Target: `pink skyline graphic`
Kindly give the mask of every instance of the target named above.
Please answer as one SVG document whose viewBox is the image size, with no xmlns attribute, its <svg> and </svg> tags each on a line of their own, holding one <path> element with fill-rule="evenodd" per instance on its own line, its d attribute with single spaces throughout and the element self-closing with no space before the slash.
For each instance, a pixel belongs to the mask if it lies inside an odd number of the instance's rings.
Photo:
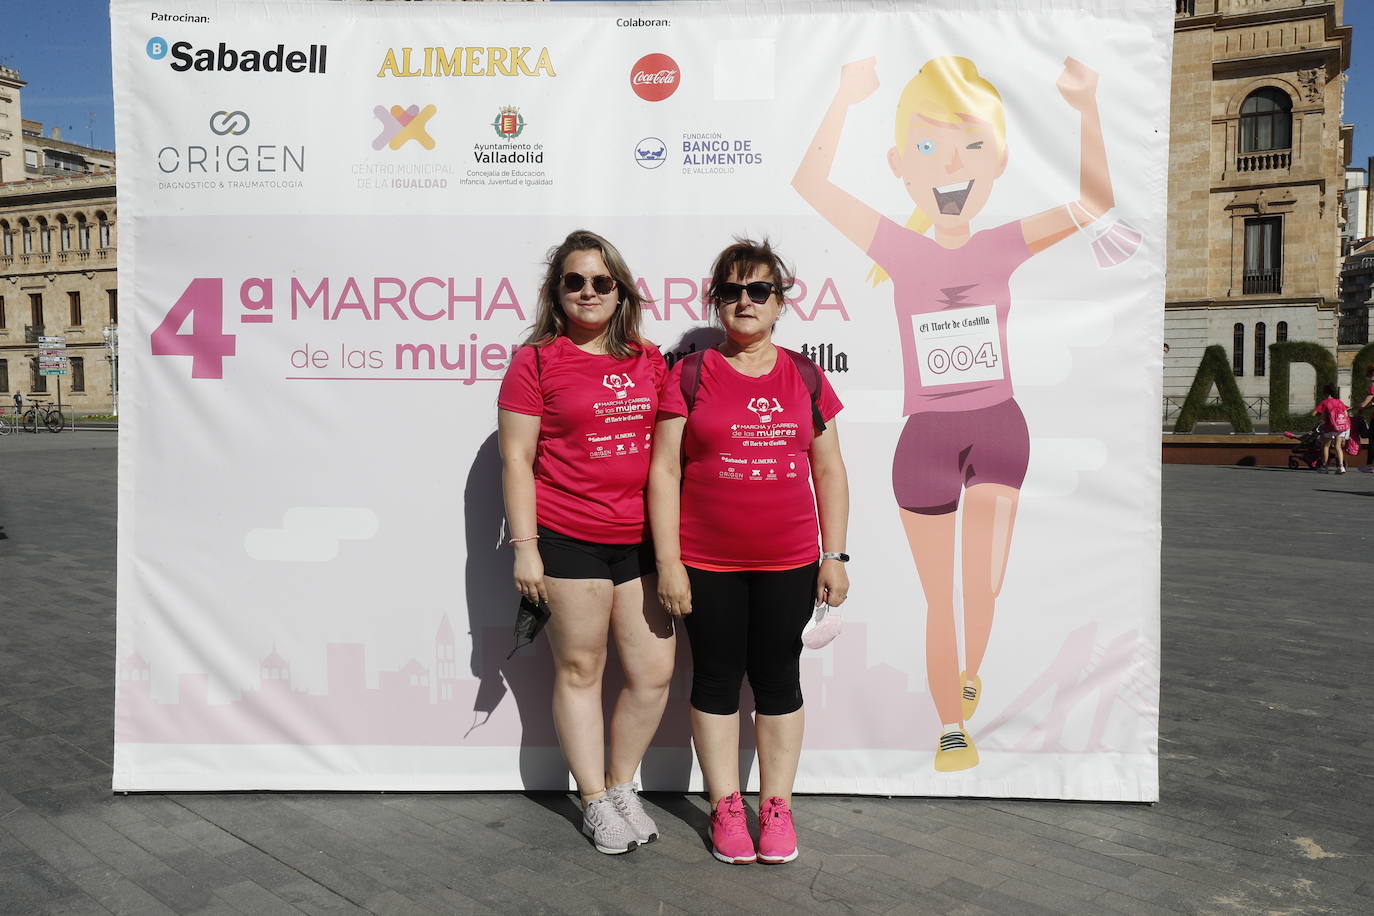
<svg viewBox="0 0 1374 916">
<path fill-rule="evenodd" d="M 311 693 L 293 685 L 290 662 L 273 647 L 259 664 L 257 685 L 241 688 L 238 697 L 222 704 L 209 701 L 209 675 L 202 673 L 179 673 L 176 701 L 160 702 L 152 696 L 153 667 L 135 650 L 119 661 L 116 700 L 117 743 L 557 747 L 551 712 L 552 660 L 544 638 L 507 659 L 512 640 L 509 627 L 487 628 L 481 638 L 480 678 L 459 669 L 455 631 L 445 615 L 434 636 L 432 668 L 413 658 L 398 669 L 377 671 L 377 687 L 368 686 L 365 645 L 357 643 L 326 643 L 326 687 L 323 693 Z M 1101 752 L 1114 749 L 1104 743 L 1109 717 L 1120 706 L 1150 720 L 1157 716 L 1157 680 L 1140 661 L 1144 653 L 1136 630 L 1119 635 L 1106 646 L 1096 645 L 1096 623 L 1069 633 L 1053 662 L 996 717 L 969 725 L 981 749 L 1023 752 Z M 884 663 L 868 664 L 866 624 L 847 621 L 844 634 L 831 645 L 831 675 L 825 675 L 822 657 L 807 652 L 800 663 L 807 718 L 807 748 L 933 751 L 940 726 L 924 684 L 911 690 L 907 673 Z M 655 747 L 690 747 L 687 700 L 690 690 L 690 660 L 683 639 L 666 714 L 654 742 Z M 1090 737 L 1084 747 L 1066 747 L 1062 740 L 1071 712 L 1096 697 Z M 612 648 L 604 685 L 608 710 L 620 686 L 619 665 Z M 1014 721 L 1018 724 L 1016 740 L 998 735 Z M 746 682 L 742 710 L 752 710 Z M 984 672 L 985 688 L 994 681 Z M 1039 715 L 1048 697 L 1049 711 Z"/>
</svg>

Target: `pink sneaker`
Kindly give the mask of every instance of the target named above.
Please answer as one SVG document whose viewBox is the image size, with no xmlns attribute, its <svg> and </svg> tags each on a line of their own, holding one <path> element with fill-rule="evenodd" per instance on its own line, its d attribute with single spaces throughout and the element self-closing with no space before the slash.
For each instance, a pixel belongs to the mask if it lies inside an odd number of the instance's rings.
<svg viewBox="0 0 1374 916">
<path fill-rule="evenodd" d="M 747 827 L 745 811 L 740 793 L 736 792 L 721 799 L 716 805 L 711 817 L 710 828 L 713 855 L 719 860 L 728 864 L 748 864 L 756 861 L 757 855 Z"/>
<path fill-rule="evenodd" d="M 758 860 L 768 864 L 780 864 L 793 861 L 798 855 L 797 840 L 791 811 L 787 803 L 781 797 L 771 797 L 763 802 L 760 811 L 760 831 L 758 849 Z"/>
</svg>

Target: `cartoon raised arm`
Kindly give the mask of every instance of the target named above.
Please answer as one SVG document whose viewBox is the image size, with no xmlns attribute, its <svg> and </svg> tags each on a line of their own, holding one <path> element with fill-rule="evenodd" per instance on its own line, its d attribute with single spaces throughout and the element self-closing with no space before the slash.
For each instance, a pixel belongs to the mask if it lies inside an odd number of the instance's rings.
<svg viewBox="0 0 1374 916">
<path fill-rule="evenodd" d="M 819 214 L 863 251 L 867 251 L 876 233 L 880 218 L 879 213 L 830 181 L 830 174 L 848 110 L 853 105 L 869 97 L 879 86 L 873 57 L 843 65 L 841 70 L 839 87 L 825 115 L 792 180 L 792 186 Z"/>
<path fill-rule="evenodd" d="M 1098 73 L 1070 56 L 1065 59 L 1064 69 L 1055 85 L 1066 102 L 1081 114 L 1079 199 L 1022 219 L 1023 236 L 1032 253 L 1041 251 L 1097 220 L 1115 205 L 1096 97 Z"/>
</svg>

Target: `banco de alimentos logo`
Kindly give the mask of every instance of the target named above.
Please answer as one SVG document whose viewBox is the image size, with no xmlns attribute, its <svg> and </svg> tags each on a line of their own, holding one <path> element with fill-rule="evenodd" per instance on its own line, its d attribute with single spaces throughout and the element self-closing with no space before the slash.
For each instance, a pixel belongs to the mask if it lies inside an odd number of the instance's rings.
<svg viewBox="0 0 1374 916">
<path fill-rule="evenodd" d="M 381 122 L 382 130 L 372 143 L 373 149 L 378 150 L 388 146 L 391 150 L 398 150 L 407 143 L 413 141 L 419 143 L 425 150 L 434 150 L 436 142 L 426 129 L 427 123 L 437 112 L 437 107 L 431 103 L 422 108 L 414 104 L 404 108 L 393 104 L 389 109 L 381 105 L 374 106 L 373 114 Z"/>
<path fill-rule="evenodd" d="M 212 47 L 198 47 L 187 41 L 168 42 L 164 37 L 156 36 L 148 40 L 145 47 L 147 56 L 156 62 L 171 57 L 169 65 L 173 71 L 280 73 L 297 73 L 322 74 L 326 72 L 327 60 L 327 44 L 310 44 L 307 49 L 288 50 L 284 42 L 264 49 L 256 48 L 233 48 L 222 42 Z"/>
</svg>

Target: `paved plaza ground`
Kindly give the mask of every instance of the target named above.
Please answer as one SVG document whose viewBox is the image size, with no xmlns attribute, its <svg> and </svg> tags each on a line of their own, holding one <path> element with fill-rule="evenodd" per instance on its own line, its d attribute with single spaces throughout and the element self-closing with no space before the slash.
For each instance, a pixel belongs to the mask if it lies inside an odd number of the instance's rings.
<svg viewBox="0 0 1374 916">
<path fill-rule="evenodd" d="M 1161 748 L 1161 800 L 1158 805 L 804 796 L 797 803 L 802 858 L 787 866 L 726 867 L 712 860 L 704 844 L 705 803 L 701 798 L 657 793 L 646 797 L 664 838 L 627 856 L 600 856 L 579 837 L 573 801 L 558 794 L 210 794 L 115 796 L 111 794 L 115 565 L 115 437 L 104 431 L 0 439 L 0 578 L 0 914 L 33 913 L 709 913 L 766 912 L 994 914 L 1049 913 L 1374 913 L 1374 610 L 1368 596 L 1374 573 L 1374 477 L 1246 468 L 1165 467 Z"/>
</svg>

